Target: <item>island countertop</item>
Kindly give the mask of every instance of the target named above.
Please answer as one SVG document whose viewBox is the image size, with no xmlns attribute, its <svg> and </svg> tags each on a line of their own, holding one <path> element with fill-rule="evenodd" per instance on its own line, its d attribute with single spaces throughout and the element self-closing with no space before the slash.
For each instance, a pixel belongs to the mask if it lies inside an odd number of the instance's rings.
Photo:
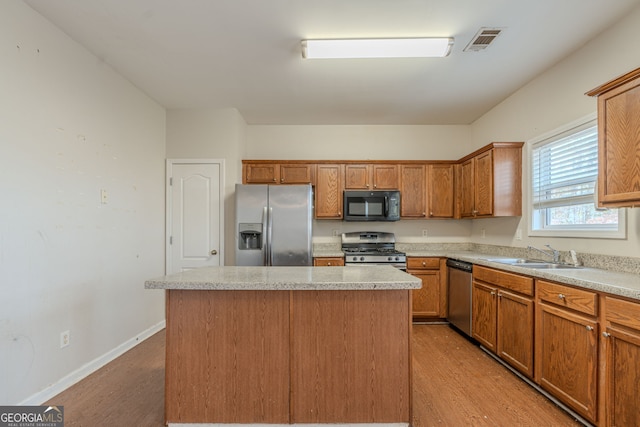
<svg viewBox="0 0 640 427">
<path fill-rule="evenodd" d="M 366 290 L 417 289 L 422 286 L 421 280 L 394 267 L 375 265 L 377 266 L 319 267 L 288 267 L 232 266 L 206 267 L 173 274 L 145 281 L 145 288 L 150 289 L 209 290 Z"/>
</svg>

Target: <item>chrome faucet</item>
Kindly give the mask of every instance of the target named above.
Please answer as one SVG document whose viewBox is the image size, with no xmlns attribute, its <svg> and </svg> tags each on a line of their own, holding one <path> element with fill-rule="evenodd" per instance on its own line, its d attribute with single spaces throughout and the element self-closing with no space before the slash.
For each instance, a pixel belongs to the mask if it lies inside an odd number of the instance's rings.
<svg viewBox="0 0 640 427">
<path fill-rule="evenodd" d="M 560 261 L 560 251 L 557 250 L 552 248 L 548 243 L 545 247 L 549 248 L 549 251 L 542 250 L 532 246 L 528 246 L 527 249 L 532 249 L 544 254 L 553 258 L 553 263 L 559 263 Z"/>
</svg>

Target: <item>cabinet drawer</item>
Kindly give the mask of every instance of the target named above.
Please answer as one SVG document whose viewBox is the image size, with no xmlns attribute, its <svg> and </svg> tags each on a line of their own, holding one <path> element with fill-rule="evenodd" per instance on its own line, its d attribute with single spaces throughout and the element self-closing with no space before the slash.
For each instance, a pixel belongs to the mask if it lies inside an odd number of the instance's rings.
<svg viewBox="0 0 640 427">
<path fill-rule="evenodd" d="M 638 330 L 640 330 L 640 304 L 606 296 L 604 299 L 605 315 L 606 320 L 612 323 L 624 326 Z"/>
<path fill-rule="evenodd" d="M 597 316 L 597 295 L 596 293 L 542 280 L 537 280 L 536 283 L 539 299 L 556 305 L 574 310 L 588 315 Z"/>
<path fill-rule="evenodd" d="M 534 294 L 534 282 L 532 278 L 499 270 L 474 265 L 473 270 L 473 278 L 485 282 L 526 295 L 533 296 Z"/>
<path fill-rule="evenodd" d="M 440 258 L 424 257 L 407 257 L 407 270 L 422 269 L 440 269 Z"/>
<path fill-rule="evenodd" d="M 338 266 L 344 266 L 344 258 L 338 257 L 316 257 L 318 258 L 314 258 L 314 266 L 325 266 L 329 267 Z"/>
</svg>

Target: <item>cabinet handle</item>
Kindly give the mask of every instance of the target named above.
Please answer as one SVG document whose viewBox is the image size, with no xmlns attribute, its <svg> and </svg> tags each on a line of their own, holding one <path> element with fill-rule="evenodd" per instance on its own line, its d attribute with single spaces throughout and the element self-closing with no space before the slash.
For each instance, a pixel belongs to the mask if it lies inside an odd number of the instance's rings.
<svg viewBox="0 0 640 427">
<path fill-rule="evenodd" d="M 274 176 L 273 181 L 274 182 L 276 182 L 276 178 Z"/>
<path fill-rule="evenodd" d="M 592 326 L 588 325 L 586 327 L 587 332 L 588 331 L 593 331 L 594 329 Z"/>
<path fill-rule="evenodd" d="M 497 296 L 498 294 L 498 298 L 502 298 L 503 295 L 499 292 L 498 292 Z"/>
<path fill-rule="evenodd" d="M 332 265 L 331 262 L 327 262 L 327 266 L 331 266 Z"/>
<path fill-rule="evenodd" d="M 495 296 L 497 294 L 493 291 L 491 291 L 490 294 L 491 296 Z"/>
<path fill-rule="evenodd" d="M 558 293 L 558 298 L 562 300 L 564 300 L 566 298 L 564 294 L 560 293 L 559 295 Z"/>
<path fill-rule="evenodd" d="M 422 263 L 423 268 L 425 265 L 426 267 L 426 263 L 424 260 Z"/>
<path fill-rule="evenodd" d="M 607 332 L 603 332 L 602 335 L 603 337 L 608 338 L 612 335 L 611 334 Z"/>
</svg>

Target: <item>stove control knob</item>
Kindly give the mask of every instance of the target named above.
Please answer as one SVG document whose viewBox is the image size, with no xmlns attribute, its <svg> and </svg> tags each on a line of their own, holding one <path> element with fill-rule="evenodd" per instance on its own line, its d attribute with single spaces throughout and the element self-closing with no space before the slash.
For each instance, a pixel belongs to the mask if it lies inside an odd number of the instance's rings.
<svg viewBox="0 0 640 427">
<path fill-rule="evenodd" d="M 399 256 L 396 256 L 395 259 L 395 261 L 399 261 L 400 257 L 399 259 Z"/>
<path fill-rule="evenodd" d="M 393 257 L 389 256 L 387 260 L 389 261 L 393 261 Z"/>
<path fill-rule="evenodd" d="M 354 256 L 353 259 L 353 261 L 357 261 L 358 259 L 359 258 Z"/>
<path fill-rule="evenodd" d="M 365 258 L 364 257 L 360 257 L 360 261 L 364 261 Z"/>
</svg>

